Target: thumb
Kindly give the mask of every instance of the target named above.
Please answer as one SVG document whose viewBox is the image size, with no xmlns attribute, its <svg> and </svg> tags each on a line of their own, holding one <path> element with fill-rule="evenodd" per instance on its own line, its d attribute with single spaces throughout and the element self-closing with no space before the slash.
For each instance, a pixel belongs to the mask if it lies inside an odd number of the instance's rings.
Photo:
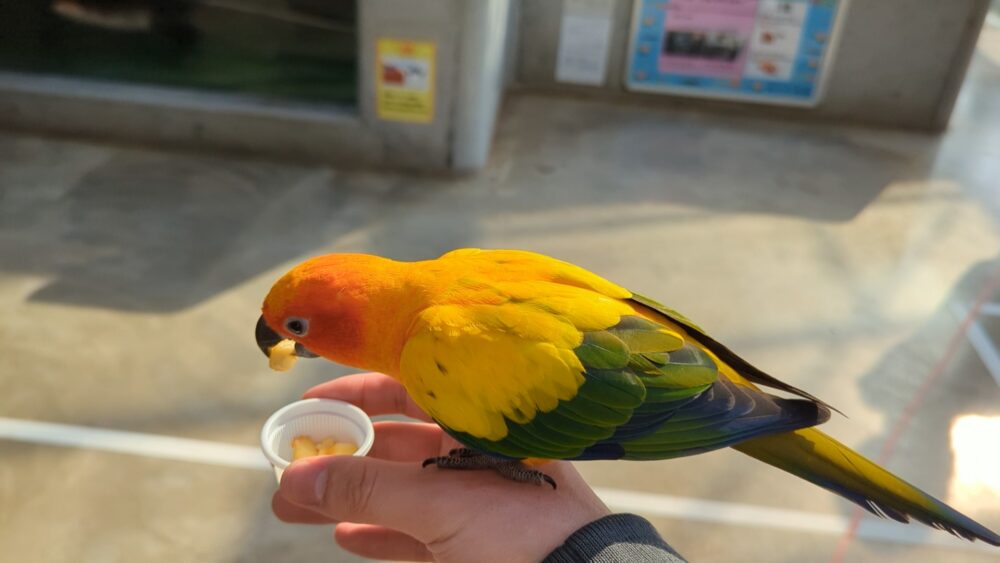
<svg viewBox="0 0 1000 563">
<path fill-rule="evenodd" d="M 380 525 L 400 531 L 424 542 L 432 541 L 451 533 L 453 526 L 458 526 L 457 511 L 449 509 L 446 505 L 454 497 L 441 490 L 444 484 L 432 471 L 424 471 L 419 464 L 393 462 L 372 458 L 348 456 L 311 457 L 294 463 L 283 472 L 279 494 L 291 503 L 304 507 L 338 521 Z"/>
</svg>

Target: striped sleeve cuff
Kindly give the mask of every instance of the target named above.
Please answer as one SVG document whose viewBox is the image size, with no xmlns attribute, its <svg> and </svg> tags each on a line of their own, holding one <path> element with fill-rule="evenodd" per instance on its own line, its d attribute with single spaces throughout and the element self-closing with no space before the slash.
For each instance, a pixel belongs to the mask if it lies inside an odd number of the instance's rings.
<svg viewBox="0 0 1000 563">
<path fill-rule="evenodd" d="M 576 531 L 565 542 L 546 557 L 542 563 L 613 563 L 624 562 L 647 563 L 684 563 L 684 559 L 665 542 L 650 523 L 641 517 L 631 514 L 613 514 L 595 521 Z"/>
</svg>

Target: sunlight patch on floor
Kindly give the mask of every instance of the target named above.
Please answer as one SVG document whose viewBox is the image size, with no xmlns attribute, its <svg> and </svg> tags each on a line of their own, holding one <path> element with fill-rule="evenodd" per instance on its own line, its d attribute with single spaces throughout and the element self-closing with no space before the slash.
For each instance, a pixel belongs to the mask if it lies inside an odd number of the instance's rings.
<svg viewBox="0 0 1000 563">
<path fill-rule="evenodd" d="M 1000 16 L 992 12 L 982 30 L 977 46 L 979 53 L 986 57 L 993 63 L 1000 66 Z"/>
<path fill-rule="evenodd" d="M 949 497 L 953 503 L 960 505 L 968 504 L 989 505 L 1000 502 L 1000 450 L 997 446 L 997 438 L 1000 434 L 1000 416 L 963 415 L 954 420 L 950 433 L 950 439 L 953 456 L 953 473 L 949 488 Z"/>
</svg>

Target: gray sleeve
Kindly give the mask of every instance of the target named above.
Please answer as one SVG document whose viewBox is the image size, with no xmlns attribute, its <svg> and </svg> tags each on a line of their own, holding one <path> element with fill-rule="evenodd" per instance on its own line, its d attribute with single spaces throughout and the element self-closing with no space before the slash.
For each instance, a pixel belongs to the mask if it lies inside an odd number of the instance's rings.
<svg viewBox="0 0 1000 563">
<path fill-rule="evenodd" d="M 613 514 L 605 517 L 591 523 L 576 531 L 559 547 L 547 556 L 543 563 L 612 563 L 625 562 L 648 563 L 684 563 L 685 560 L 664 541 L 650 523 L 641 517 L 631 514 Z"/>
</svg>

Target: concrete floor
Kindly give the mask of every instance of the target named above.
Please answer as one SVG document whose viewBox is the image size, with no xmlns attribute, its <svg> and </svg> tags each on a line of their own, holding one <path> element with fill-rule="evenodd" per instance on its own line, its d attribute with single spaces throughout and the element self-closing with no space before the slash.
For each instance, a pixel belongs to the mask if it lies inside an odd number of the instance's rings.
<svg viewBox="0 0 1000 563">
<path fill-rule="evenodd" d="M 1000 95 L 1000 31 L 985 34 L 949 132 L 943 137 L 674 112 L 541 97 L 512 97 L 505 108 L 491 165 L 476 177 L 448 180 L 131 149 L 10 134 L 0 139 L 0 416 L 254 445 L 262 419 L 311 385 L 345 372 L 334 365 L 303 361 L 289 377 L 271 373 L 250 338 L 260 301 L 275 278 L 306 256 L 335 251 L 363 251 L 411 260 L 463 246 L 527 248 L 571 260 L 680 309 L 759 366 L 835 404 L 851 418 L 835 417 L 826 429 L 869 455 L 876 455 L 960 326 L 946 305 L 970 302 L 1000 262 Z M 266 472 L 0 439 L 0 562 L 234 561 L 352 561 L 330 541 L 328 528 L 284 525 L 269 514 L 273 477 Z M 963 339 L 936 379 L 910 422 L 902 427 L 888 466 L 994 529 L 1000 529 L 1000 485 L 995 435 L 981 430 L 1000 426 L 1000 390 Z M 848 517 L 850 504 L 730 450 L 669 462 L 580 464 L 594 486 Z M 765 520 L 752 525 L 657 517 L 654 521 L 667 539 L 693 561 L 829 561 L 840 535 L 782 529 Z M 996 561 L 1000 550 L 966 549 L 940 540 L 943 533 L 912 528 L 916 544 L 856 538 L 847 548 L 846 561 Z"/>
</svg>

